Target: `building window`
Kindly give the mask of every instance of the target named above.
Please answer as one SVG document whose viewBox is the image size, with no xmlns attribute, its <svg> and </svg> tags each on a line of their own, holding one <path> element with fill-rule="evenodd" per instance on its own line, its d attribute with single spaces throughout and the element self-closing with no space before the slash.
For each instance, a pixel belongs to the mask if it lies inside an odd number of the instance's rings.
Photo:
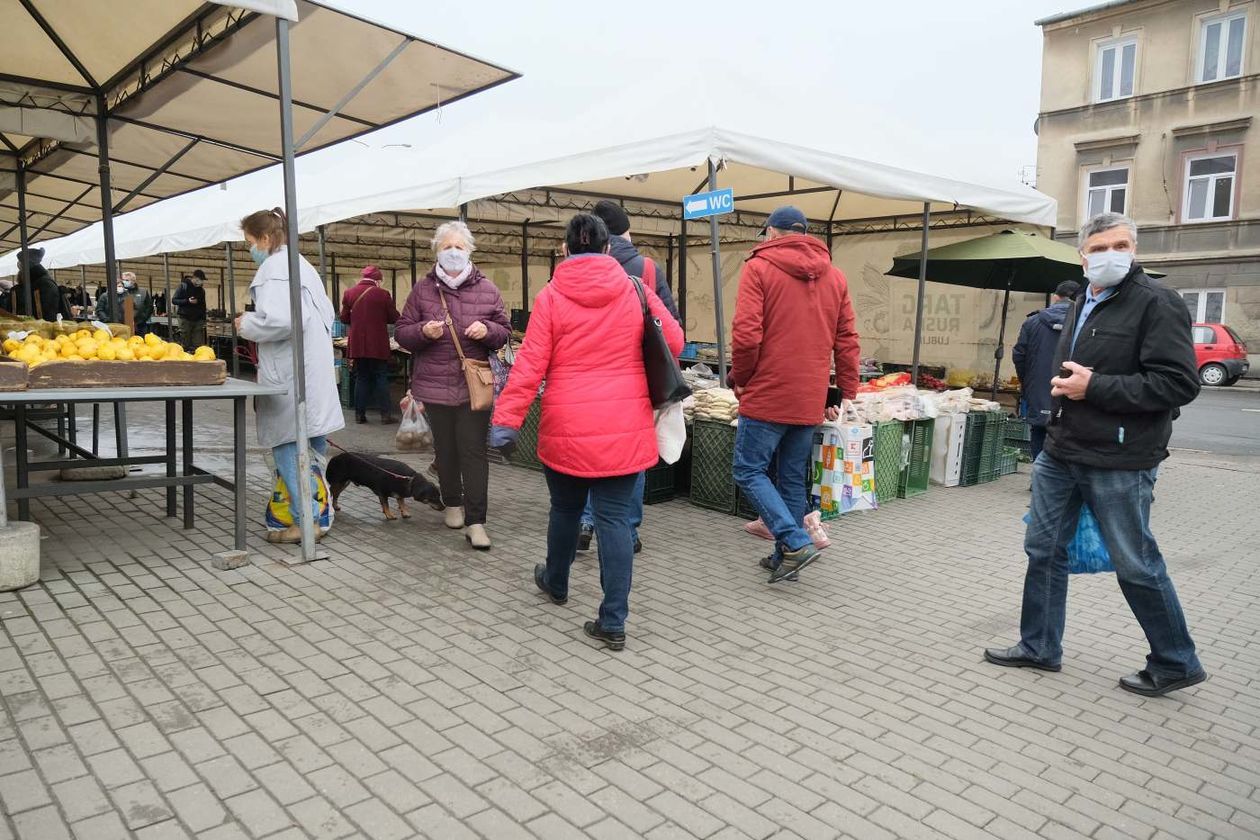
<svg viewBox="0 0 1260 840">
<path fill-rule="evenodd" d="M 1129 172 L 1127 166 L 1089 171 L 1087 178 L 1087 195 L 1085 209 L 1086 220 L 1104 212 L 1126 213 L 1127 191 Z"/>
<path fill-rule="evenodd" d="M 1200 57 L 1198 67 L 1198 82 L 1209 82 L 1242 76 L 1247 18 L 1244 11 L 1204 19 L 1201 25 Z"/>
<path fill-rule="evenodd" d="M 1183 221 L 1191 222 L 1229 219 L 1233 216 L 1235 178 L 1237 165 L 1237 154 L 1227 154 L 1194 157 L 1188 160 L 1183 206 Z"/>
<path fill-rule="evenodd" d="M 1122 40 L 1107 41 L 1098 46 L 1096 59 L 1094 97 L 1096 102 L 1104 102 L 1132 96 L 1134 92 L 1137 44 L 1136 38 L 1127 38 Z"/>
<path fill-rule="evenodd" d="M 1222 322 L 1225 293 L 1225 289 L 1201 289 L 1181 292 L 1191 319 L 1195 323 L 1218 323 Z"/>
</svg>

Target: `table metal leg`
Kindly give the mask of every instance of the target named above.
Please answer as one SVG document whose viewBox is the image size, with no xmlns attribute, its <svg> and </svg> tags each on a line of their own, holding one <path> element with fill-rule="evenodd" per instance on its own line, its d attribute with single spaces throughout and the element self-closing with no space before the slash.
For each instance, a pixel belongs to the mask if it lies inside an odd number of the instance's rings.
<svg viewBox="0 0 1260 840">
<path fill-rule="evenodd" d="M 66 437 L 66 417 L 65 415 L 66 405 L 60 402 L 57 406 L 57 414 L 58 458 L 66 457 L 66 449 L 63 442 Z"/>
<path fill-rule="evenodd" d="M 246 413 L 246 398 L 237 396 L 234 400 L 233 420 L 234 466 L 233 480 L 234 486 L 235 548 L 239 551 L 244 551 L 246 547 L 246 487 L 247 483 L 246 468 L 246 437 L 245 433 Z"/>
<path fill-rule="evenodd" d="M 194 435 L 193 418 L 193 400 L 183 400 L 182 405 L 182 420 L 181 424 L 183 443 L 183 476 L 193 476 L 193 463 L 194 459 L 193 444 Z M 184 486 L 184 529 L 190 529 L 194 527 L 195 517 L 195 487 L 190 484 Z"/>
<path fill-rule="evenodd" d="M 126 407 L 125 403 L 115 401 L 114 406 L 115 425 L 116 451 L 118 458 L 124 458 L 128 457 L 128 438 L 126 412 Z"/>
<path fill-rule="evenodd" d="M 100 452 L 99 446 L 100 430 L 100 403 L 93 403 L 92 445 L 91 450 L 94 456 L 99 456 Z"/>
<path fill-rule="evenodd" d="M 165 405 L 166 439 L 166 477 L 173 478 L 177 475 L 176 466 L 177 449 L 176 432 L 176 404 L 174 400 L 166 400 Z M 177 489 L 173 486 L 166 488 L 166 517 L 171 518 L 177 517 Z"/>
<path fill-rule="evenodd" d="M 26 406 L 23 402 L 15 405 L 15 440 L 16 450 L 15 455 L 16 485 L 19 490 L 27 489 L 29 480 L 28 471 L 26 413 Z M 18 518 L 23 521 L 30 521 L 30 500 L 21 497 L 18 501 Z"/>
<path fill-rule="evenodd" d="M 77 403 L 70 403 L 67 405 L 68 427 L 68 434 L 70 443 L 77 445 Z"/>
</svg>

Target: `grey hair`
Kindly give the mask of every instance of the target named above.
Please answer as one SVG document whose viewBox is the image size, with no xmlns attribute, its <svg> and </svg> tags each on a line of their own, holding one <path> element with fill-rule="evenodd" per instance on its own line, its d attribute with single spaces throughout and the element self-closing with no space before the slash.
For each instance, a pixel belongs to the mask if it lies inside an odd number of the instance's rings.
<svg viewBox="0 0 1260 840">
<path fill-rule="evenodd" d="M 457 234 L 463 239 L 467 249 L 470 253 L 475 250 L 475 239 L 469 228 L 463 221 L 453 220 L 441 224 L 437 227 L 431 243 L 432 249 L 436 252 L 443 241 L 451 234 Z"/>
<path fill-rule="evenodd" d="M 1079 246 L 1083 248 L 1087 240 L 1094 235 L 1119 227 L 1126 227 L 1135 245 L 1137 241 L 1137 225 L 1132 219 L 1122 214 L 1113 212 L 1104 212 L 1091 217 L 1081 228 L 1078 236 Z"/>
</svg>

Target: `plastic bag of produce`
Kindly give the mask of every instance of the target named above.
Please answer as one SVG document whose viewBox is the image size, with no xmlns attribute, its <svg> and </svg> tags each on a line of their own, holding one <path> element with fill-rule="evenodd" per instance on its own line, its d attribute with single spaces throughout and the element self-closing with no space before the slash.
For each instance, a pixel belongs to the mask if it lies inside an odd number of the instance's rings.
<svg viewBox="0 0 1260 840">
<path fill-rule="evenodd" d="M 430 451 L 433 446 L 433 438 L 431 428 L 424 414 L 423 404 L 416 400 L 404 400 L 403 409 L 403 415 L 396 436 L 396 447 L 399 451 L 410 452 Z"/>
</svg>

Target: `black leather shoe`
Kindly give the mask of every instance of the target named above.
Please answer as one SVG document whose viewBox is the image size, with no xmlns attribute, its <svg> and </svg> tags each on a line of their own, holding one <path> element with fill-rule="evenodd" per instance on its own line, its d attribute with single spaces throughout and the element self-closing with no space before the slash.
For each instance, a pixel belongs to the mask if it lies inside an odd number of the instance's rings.
<svg viewBox="0 0 1260 840">
<path fill-rule="evenodd" d="M 624 632 L 613 633 L 605 630 L 595 621 L 589 621 L 584 624 L 584 631 L 586 635 L 592 638 L 603 642 L 610 650 L 617 651 L 623 650 L 625 645 L 625 636 Z"/>
<path fill-rule="evenodd" d="M 640 539 L 636 537 L 633 543 L 633 553 L 637 555 L 642 552 L 643 547 L 642 543 Z"/>
<path fill-rule="evenodd" d="M 1017 645 L 1006 649 L 991 648 L 984 651 L 984 657 L 987 662 L 1006 667 L 1031 668 L 1051 672 L 1061 672 L 1061 664 L 1050 665 L 1034 660 L 1025 655 L 1022 648 Z"/>
<path fill-rule="evenodd" d="M 1208 676 L 1206 672 L 1202 671 L 1187 677 L 1175 679 L 1156 676 L 1145 670 L 1119 678 L 1120 687 L 1127 691 L 1144 696 L 1153 697 L 1162 696 L 1171 692 L 1198 684 L 1207 680 Z"/>
<path fill-rule="evenodd" d="M 583 525 L 580 529 L 576 551 L 581 552 L 586 552 L 590 550 L 591 545 L 594 535 L 594 531 L 593 527 Z"/>
<path fill-rule="evenodd" d="M 534 568 L 534 581 L 539 590 L 546 594 L 551 602 L 556 605 L 563 605 L 567 604 L 567 595 L 564 597 L 557 597 L 550 589 L 545 582 L 545 575 L 546 567 L 542 564 L 536 564 Z"/>
</svg>

